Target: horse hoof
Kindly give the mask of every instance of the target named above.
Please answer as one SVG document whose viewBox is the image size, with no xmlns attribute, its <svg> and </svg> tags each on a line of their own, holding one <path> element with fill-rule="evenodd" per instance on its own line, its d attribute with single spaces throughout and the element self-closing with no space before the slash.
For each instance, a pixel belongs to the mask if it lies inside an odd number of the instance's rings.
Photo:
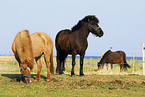
<svg viewBox="0 0 145 97">
<path fill-rule="evenodd" d="M 64 72 L 60 72 L 59 75 L 65 74 L 64 73 Z"/>
<path fill-rule="evenodd" d="M 21 83 L 23 83 L 22 79 L 20 82 Z"/>
<path fill-rule="evenodd" d="M 22 80 L 23 79 L 17 78 L 16 81 L 21 82 Z"/>
<path fill-rule="evenodd" d="M 71 75 L 71 77 L 75 77 L 75 75 Z"/>
<path fill-rule="evenodd" d="M 52 81 L 50 79 L 46 79 L 47 83 L 48 82 Z"/>
<path fill-rule="evenodd" d="M 59 73 L 55 73 L 55 75 L 59 75 Z"/>
<path fill-rule="evenodd" d="M 29 84 L 31 82 L 28 80 L 27 79 L 26 84 Z"/>
<path fill-rule="evenodd" d="M 85 77 L 85 75 L 80 75 L 80 77 Z"/>
<path fill-rule="evenodd" d="M 34 82 L 38 82 L 40 80 L 36 79 L 35 78 Z"/>
</svg>

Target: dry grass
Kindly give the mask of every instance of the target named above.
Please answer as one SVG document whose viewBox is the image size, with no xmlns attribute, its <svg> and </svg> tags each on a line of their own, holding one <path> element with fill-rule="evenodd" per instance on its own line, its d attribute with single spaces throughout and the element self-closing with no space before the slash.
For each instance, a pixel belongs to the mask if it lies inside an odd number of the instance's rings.
<svg viewBox="0 0 145 97">
<path fill-rule="evenodd" d="M 141 74 L 139 75 L 127 75 L 131 73 L 132 73 L 132 69 L 128 69 L 126 72 L 122 72 L 120 73 L 119 65 L 114 65 L 114 69 L 112 70 L 110 69 L 110 65 L 108 71 L 105 66 L 104 69 L 99 71 L 97 71 L 97 66 L 96 66 L 99 59 L 85 59 L 84 70 L 85 77 L 80 77 L 78 76 L 79 72 L 79 59 L 76 60 L 76 64 L 75 69 L 76 77 L 70 77 L 71 65 L 71 59 L 67 59 L 66 62 L 66 68 L 65 75 L 52 75 L 51 77 L 51 81 L 49 82 L 45 81 L 47 73 L 47 71 L 46 67 L 44 63 L 44 59 L 42 58 L 43 67 L 42 68 L 40 81 L 39 82 L 35 82 L 33 77 L 35 77 L 37 72 L 37 66 L 35 65 L 34 69 L 32 72 L 32 82 L 29 84 L 22 83 L 17 81 L 16 78 L 20 76 L 20 72 L 19 69 L 18 64 L 15 59 L 14 56 L 0 56 L 0 97 L 9 96 L 37 96 L 35 97 L 39 96 L 60 97 L 69 97 L 67 96 L 76 97 L 85 97 L 112 96 L 136 96 L 143 97 L 145 94 L 145 77 L 141 75 L 142 68 L 142 64 L 141 63 L 137 64 L 135 64 L 135 73 Z M 54 57 L 54 64 L 56 68 L 56 61 Z M 132 60 L 128 60 L 128 64 L 132 62 Z M 138 62 L 142 62 L 140 61 L 135 61 Z"/>
<path fill-rule="evenodd" d="M 97 74 L 98 75 L 122 75 L 135 74 L 142 75 L 142 65 L 141 60 L 136 60 L 135 63 L 134 67 L 134 71 L 133 73 L 133 68 L 129 69 L 126 71 L 120 72 L 120 68 L 118 64 L 114 64 L 113 68 L 112 70 L 110 65 L 108 65 L 108 70 L 106 66 L 106 64 L 103 69 L 98 71 L 97 62 L 98 64 L 99 59 L 85 59 L 84 62 L 84 74 L 87 75 Z M 14 57 L 15 56 L 0 56 L 0 73 L 4 72 L 7 73 L 19 73 L 19 67 L 17 62 Z M 71 59 L 66 59 L 66 66 L 65 64 L 66 69 L 65 73 L 68 74 L 70 74 L 71 70 L 71 62 L 72 64 Z M 79 59 L 76 59 L 75 72 L 77 76 L 79 73 L 79 69 L 80 67 L 79 63 Z M 47 73 L 46 67 L 45 65 L 44 58 L 40 59 L 42 60 L 42 64 L 43 64 L 42 68 L 42 72 L 40 73 Z M 37 68 L 36 63 L 32 72 L 33 73 L 37 73 Z M 132 68 L 133 66 L 133 61 L 131 60 L 127 60 L 127 61 Z M 56 59 L 54 56 L 54 65 L 56 68 Z"/>
</svg>

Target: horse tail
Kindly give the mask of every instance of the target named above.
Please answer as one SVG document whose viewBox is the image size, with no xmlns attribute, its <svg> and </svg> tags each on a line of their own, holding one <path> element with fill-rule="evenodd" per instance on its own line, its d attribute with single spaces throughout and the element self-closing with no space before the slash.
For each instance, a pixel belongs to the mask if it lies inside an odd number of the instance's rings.
<svg viewBox="0 0 145 97">
<path fill-rule="evenodd" d="M 126 59 L 124 59 L 124 67 L 132 68 L 130 66 L 126 61 Z"/>
<path fill-rule="evenodd" d="M 117 51 L 123 58 L 124 65 L 125 69 L 126 67 L 131 68 L 129 64 L 128 64 L 126 60 L 126 56 L 125 52 L 121 51 Z"/>
<path fill-rule="evenodd" d="M 54 74 L 54 70 L 53 57 L 53 48 L 50 56 L 50 70 L 51 74 Z"/>
<path fill-rule="evenodd" d="M 32 69 L 34 65 L 34 61 L 32 48 L 32 44 L 31 39 L 29 33 L 29 31 L 27 30 L 23 30 L 23 32 L 22 30 L 19 38 L 20 38 L 19 42 L 20 40 L 20 44 L 17 44 L 21 46 L 20 48 L 21 50 L 20 49 L 21 53 L 20 58 L 21 62 L 25 62 L 30 69 Z"/>
<path fill-rule="evenodd" d="M 127 63 L 126 59 L 126 55 L 122 50 L 124 61 L 124 67 L 126 67 L 131 68 L 129 64 Z"/>
</svg>

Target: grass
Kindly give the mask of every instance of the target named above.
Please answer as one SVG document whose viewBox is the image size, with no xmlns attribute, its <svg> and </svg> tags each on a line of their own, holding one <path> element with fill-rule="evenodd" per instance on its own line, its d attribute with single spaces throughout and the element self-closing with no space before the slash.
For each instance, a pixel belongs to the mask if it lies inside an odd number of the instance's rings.
<svg viewBox="0 0 145 97">
<path fill-rule="evenodd" d="M 95 59 L 85 59 L 84 71 L 85 77 L 79 77 L 79 61 L 77 58 L 75 69 L 76 77 L 70 77 L 71 65 L 66 65 L 66 70 L 64 75 L 52 75 L 51 77 L 51 81 L 49 82 L 45 81 L 47 73 L 47 70 L 45 65 L 43 65 L 41 73 L 41 78 L 39 82 L 35 82 L 34 79 L 36 75 L 37 71 L 37 66 L 35 65 L 34 69 L 32 72 L 32 82 L 28 84 L 23 83 L 16 80 L 16 78 L 20 76 L 19 68 L 13 56 L 0 56 L 0 96 L 30 96 L 36 96 L 62 97 L 69 97 L 67 96 L 76 97 L 85 97 L 108 96 L 135 96 L 143 97 L 145 94 L 145 76 L 141 75 L 142 73 L 142 64 L 137 62 L 141 62 L 140 60 L 138 61 L 134 61 L 136 62 L 135 66 L 134 73 L 132 71 L 132 69 L 129 69 L 125 72 L 120 73 L 119 69 L 119 65 L 114 65 L 114 69 L 112 71 L 109 67 L 108 71 L 105 67 L 103 70 L 97 71 L 97 66 L 98 59 L 94 60 Z M 67 64 L 71 64 L 71 59 L 67 59 Z M 131 60 L 127 60 L 129 64 L 133 61 Z M 54 63 L 56 68 L 56 63 L 54 58 Z M 130 75 L 131 73 L 136 74 L 134 75 Z M 44 63 L 43 58 L 42 61 Z M 133 64 L 129 65 L 133 66 Z"/>
</svg>

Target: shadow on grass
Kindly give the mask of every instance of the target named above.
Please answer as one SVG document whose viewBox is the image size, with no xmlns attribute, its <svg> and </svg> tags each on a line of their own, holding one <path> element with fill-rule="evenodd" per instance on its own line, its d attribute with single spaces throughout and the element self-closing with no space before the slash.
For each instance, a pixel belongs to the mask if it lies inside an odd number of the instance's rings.
<svg viewBox="0 0 145 97">
<path fill-rule="evenodd" d="M 8 78 L 9 78 L 13 80 L 14 79 L 20 79 L 22 75 L 20 74 L 2 74 L 0 75 Z M 31 78 L 34 79 L 35 79 L 36 75 L 37 74 L 31 74 Z M 45 76 L 41 75 L 40 78 L 47 79 Z"/>
<path fill-rule="evenodd" d="M 95 69 L 93 70 L 97 72 L 98 70 L 99 69 Z"/>
</svg>

